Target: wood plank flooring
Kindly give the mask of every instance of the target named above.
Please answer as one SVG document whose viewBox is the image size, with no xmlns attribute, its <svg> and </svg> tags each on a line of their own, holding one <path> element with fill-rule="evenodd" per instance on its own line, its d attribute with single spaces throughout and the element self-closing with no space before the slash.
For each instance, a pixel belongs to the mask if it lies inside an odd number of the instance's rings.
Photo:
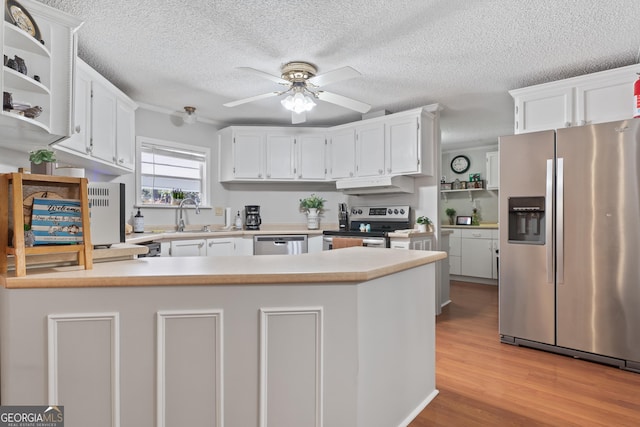
<svg viewBox="0 0 640 427">
<path fill-rule="evenodd" d="M 409 426 L 413 427 L 502 426 L 640 426 L 640 374 L 565 356 L 500 343 L 498 331 L 498 294 L 496 286 L 451 281 L 451 304 L 444 308 L 436 323 L 436 386 L 441 392 Z"/>
</svg>

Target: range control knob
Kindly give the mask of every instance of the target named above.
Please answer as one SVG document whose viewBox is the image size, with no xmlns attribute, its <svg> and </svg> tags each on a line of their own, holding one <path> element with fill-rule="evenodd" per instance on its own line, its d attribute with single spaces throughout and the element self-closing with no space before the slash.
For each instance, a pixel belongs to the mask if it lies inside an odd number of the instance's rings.
<svg viewBox="0 0 640 427">
<path fill-rule="evenodd" d="M 405 214 L 405 210 L 404 209 L 400 209 L 400 214 L 404 215 Z"/>
<path fill-rule="evenodd" d="M 399 209 L 395 209 L 394 211 L 394 215 L 395 213 L 397 215 L 399 211 L 397 210 Z"/>
<path fill-rule="evenodd" d="M 392 209 L 389 208 L 387 211 L 387 212 L 390 216 L 393 212 Z"/>
</svg>

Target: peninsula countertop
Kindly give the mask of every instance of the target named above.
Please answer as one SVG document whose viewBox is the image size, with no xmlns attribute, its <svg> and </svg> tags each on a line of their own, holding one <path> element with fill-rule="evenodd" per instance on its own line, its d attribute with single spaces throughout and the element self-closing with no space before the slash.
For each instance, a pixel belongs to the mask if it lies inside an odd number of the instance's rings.
<svg viewBox="0 0 640 427">
<path fill-rule="evenodd" d="M 411 251 L 385 250 L 362 247 L 355 247 L 337 250 L 295 255 L 230 256 L 212 257 L 168 257 L 148 258 L 97 264 L 90 270 L 84 270 L 76 266 L 44 268 L 21 277 L 16 277 L 10 273 L 0 276 L 0 284 L 6 288 L 57 288 L 90 287 L 153 286 L 247 284 L 328 283 L 365 281 L 430 263 L 446 258 L 446 252 L 430 251 Z"/>
</svg>

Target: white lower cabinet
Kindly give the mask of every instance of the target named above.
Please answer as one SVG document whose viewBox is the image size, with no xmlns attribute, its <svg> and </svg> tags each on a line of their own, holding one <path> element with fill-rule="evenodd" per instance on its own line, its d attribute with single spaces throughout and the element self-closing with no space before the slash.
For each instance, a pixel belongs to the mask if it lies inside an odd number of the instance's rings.
<svg viewBox="0 0 640 427">
<path fill-rule="evenodd" d="M 467 230 L 463 229 L 461 233 L 461 275 L 482 278 L 493 279 L 495 274 L 495 250 L 498 237 L 497 230 L 493 230 L 471 229 Z"/>
<path fill-rule="evenodd" d="M 393 249 L 418 250 L 432 250 L 432 244 L 433 240 L 430 236 L 428 237 L 417 237 L 402 239 L 392 239 L 390 243 L 390 248 Z"/>
<path fill-rule="evenodd" d="M 307 239 L 308 247 L 308 252 L 311 253 L 321 252 L 323 249 L 323 238 L 322 234 L 317 236 L 308 236 L 308 241 Z"/>
<path fill-rule="evenodd" d="M 236 255 L 236 244 L 237 238 L 217 238 L 213 239 L 206 239 L 206 256 L 223 256 Z"/>
<path fill-rule="evenodd" d="M 189 240 L 174 240 L 170 242 L 170 256 L 174 257 L 187 256 L 205 256 L 207 248 L 206 247 L 206 239 L 191 239 Z"/>
<path fill-rule="evenodd" d="M 449 240 L 449 256 L 450 274 L 457 275 L 461 274 L 461 230 L 459 229 L 453 229 L 450 235 Z"/>
</svg>

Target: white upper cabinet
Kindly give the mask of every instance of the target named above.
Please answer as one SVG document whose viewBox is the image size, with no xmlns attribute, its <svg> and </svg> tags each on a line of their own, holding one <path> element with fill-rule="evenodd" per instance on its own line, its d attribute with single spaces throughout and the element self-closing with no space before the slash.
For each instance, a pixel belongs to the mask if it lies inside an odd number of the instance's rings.
<svg viewBox="0 0 640 427">
<path fill-rule="evenodd" d="M 385 126 L 384 122 L 375 122 L 356 127 L 356 176 L 361 177 L 385 175 Z"/>
<path fill-rule="evenodd" d="M 82 60 L 77 59 L 75 85 L 73 135 L 58 144 L 60 161 L 89 168 L 107 174 L 119 175 L 132 172 L 135 167 L 135 111 L 137 107 L 135 103 Z"/>
<path fill-rule="evenodd" d="M 633 117 L 633 86 L 640 71 L 640 65 L 634 65 L 553 82 L 510 91 L 515 103 L 515 117 L 514 130 L 516 134 L 627 119 Z"/>
<path fill-rule="evenodd" d="M 328 181 L 362 177 L 370 177 L 386 175 L 420 175 L 433 176 L 436 158 L 435 146 L 440 137 L 438 120 L 440 108 L 438 103 L 421 108 L 324 129 L 312 128 L 260 127 L 229 127 L 218 131 L 219 149 L 219 172 L 221 181 Z"/>
<path fill-rule="evenodd" d="M 40 106 L 42 110 L 38 117 L 30 118 L 9 109 L 0 111 L 0 146 L 26 152 L 38 146 L 46 145 L 68 137 L 71 133 L 72 110 L 71 106 L 73 71 L 72 65 L 76 54 L 76 31 L 81 25 L 82 21 L 36 1 L 28 0 L 20 0 L 21 5 L 32 17 L 39 31 L 38 38 L 34 37 L 13 23 L 6 12 L 0 33 L 0 44 L 6 59 L 22 59 L 26 69 L 16 70 L 4 65 L 0 74 L 0 84 L 2 91 L 11 94 L 12 102 L 28 103 L 33 107 Z"/>
<path fill-rule="evenodd" d="M 239 130 L 234 133 L 232 138 L 233 166 L 233 177 L 236 179 L 262 179 L 264 176 L 264 145 L 266 133 L 256 130 L 244 131 L 246 130 Z"/>
<path fill-rule="evenodd" d="M 302 134 L 297 137 L 297 168 L 296 173 L 297 179 L 304 180 L 326 180 L 327 176 L 327 142 L 325 134 Z"/>
<path fill-rule="evenodd" d="M 486 152 L 486 190 L 499 190 L 499 151 L 493 152 Z"/>
<path fill-rule="evenodd" d="M 330 175 L 332 179 L 350 178 L 355 176 L 356 153 L 355 134 L 355 129 L 352 127 L 346 127 L 330 132 L 329 136 L 330 146 Z"/>
<path fill-rule="evenodd" d="M 219 178 L 221 182 L 238 181 L 263 181 L 278 182 L 326 180 L 326 143 L 324 133 L 294 128 L 259 127 L 229 127 L 218 131 L 219 157 Z"/>
<path fill-rule="evenodd" d="M 290 180 L 295 178 L 295 137 L 292 135 L 283 135 L 267 133 L 266 138 L 266 178 L 276 180 L 286 179 Z"/>
<path fill-rule="evenodd" d="M 421 153 L 420 146 L 421 135 L 420 132 L 420 121 L 419 117 L 413 116 L 391 119 L 386 125 L 386 139 L 387 143 L 386 152 L 386 173 L 394 175 L 405 174 L 414 174 L 420 172 Z M 428 127 L 427 134 L 431 133 L 433 125 L 431 121 L 427 120 L 423 122 L 423 126 Z"/>
</svg>

